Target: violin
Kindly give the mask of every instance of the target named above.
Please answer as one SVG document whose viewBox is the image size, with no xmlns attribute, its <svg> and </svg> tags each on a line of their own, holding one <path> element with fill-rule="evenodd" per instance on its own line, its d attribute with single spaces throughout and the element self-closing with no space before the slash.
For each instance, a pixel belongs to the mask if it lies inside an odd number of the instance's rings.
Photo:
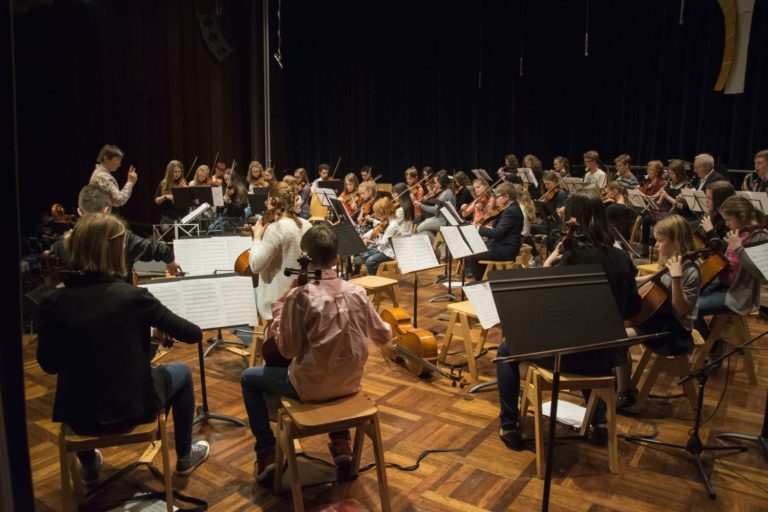
<svg viewBox="0 0 768 512">
<path fill-rule="evenodd" d="M 375 240 L 379 236 L 385 231 L 389 223 L 389 219 L 384 219 L 376 226 L 371 230 L 370 234 L 367 238 L 371 240 Z"/>
<path fill-rule="evenodd" d="M 54 203 L 51 208 L 51 215 L 53 218 L 54 222 L 61 223 L 70 224 L 74 224 L 74 215 L 67 214 L 64 206 L 58 203 Z"/>
<path fill-rule="evenodd" d="M 503 207 L 496 206 L 487 212 L 478 222 L 481 226 L 489 223 L 497 219 L 503 212 L 506 208 L 506 206 L 502 208 Z"/>
<path fill-rule="evenodd" d="M 246 249 L 236 258 L 234 265 L 234 270 L 237 275 L 247 277 L 251 277 L 254 281 L 254 287 L 258 286 L 258 275 L 253 273 L 250 266 L 250 249 Z M 262 213 L 260 221 L 265 229 L 270 224 L 278 220 L 281 216 L 281 211 L 277 208 L 272 208 Z M 250 222 L 246 225 L 250 228 L 251 224 Z"/>
<path fill-rule="evenodd" d="M 660 278 L 668 272 L 666 266 L 653 274 L 648 280 L 638 287 L 638 293 L 641 298 L 641 310 L 628 320 L 630 325 L 636 327 L 641 325 L 652 317 L 661 307 L 669 296 L 669 292 L 660 282 Z M 688 252 L 681 257 L 683 262 L 689 260 L 693 261 L 702 258 L 706 261 L 712 255 L 719 254 L 722 259 L 725 260 L 722 256 L 722 248 L 723 242 L 718 239 L 711 239 L 706 247 Z"/>
<path fill-rule="evenodd" d="M 399 307 L 391 310 L 383 310 L 380 317 L 390 325 L 395 338 L 394 353 L 384 353 L 387 358 L 394 360 L 398 354 L 402 357 L 407 370 L 417 377 L 434 372 L 450 379 L 452 387 L 458 386 L 463 389 L 468 383 L 462 376 L 460 368 L 456 369 L 452 367 L 450 373 L 435 365 L 438 359 L 437 343 L 434 336 L 427 330 L 413 327 L 411 320 L 407 312 Z"/>
<path fill-rule="evenodd" d="M 556 195 L 559 191 L 559 187 L 555 186 L 554 187 L 544 193 L 538 198 L 537 197 L 536 201 L 543 202 L 548 202 L 553 200 Z"/>
</svg>

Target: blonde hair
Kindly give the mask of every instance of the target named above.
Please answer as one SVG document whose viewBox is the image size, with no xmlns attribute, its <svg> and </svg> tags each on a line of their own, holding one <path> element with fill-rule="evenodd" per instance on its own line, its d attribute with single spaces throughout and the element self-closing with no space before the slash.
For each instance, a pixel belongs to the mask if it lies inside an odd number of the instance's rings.
<svg viewBox="0 0 768 512">
<path fill-rule="evenodd" d="M 199 186 L 209 185 L 212 183 L 210 169 L 207 165 L 200 165 L 196 170 L 194 179 L 190 185 Z M 201 171 L 205 171 L 209 174 L 205 181 L 200 181 L 199 178 Z"/>
<path fill-rule="evenodd" d="M 269 202 L 270 208 L 276 208 L 285 214 L 286 212 L 291 217 L 299 228 L 301 228 L 301 223 L 294 209 L 296 202 L 296 194 L 293 187 L 285 182 L 278 182 L 271 186 L 269 194 Z"/>
<path fill-rule="evenodd" d="M 126 230 L 124 224 L 116 217 L 110 214 L 102 213 L 93 213 L 81 218 L 77 223 L 68 239 L 69 263 L 74 270 L 85 272 L 93 272 L 106 275 L 117 276 L 124 276 L 126 272 L 124 253 L 124 246 Z"/>
<path fill-rule="evenodd" d="M 506 182 L 502 183 L 494 189 L 494 194 L 498 196 L 499 195 L 504 195 L 508 196 L 510 201 L 516 201 L 518 194 L 516 187 L 511 183 Z"/>
<path fill-rule="evenodd" d="M 358 189 L 359 190 L 368 190 L 370 193 L 372 197 L 376 195 L 377 189 L 377 185 L 375 182 L 371 181 L 365 181 L 361 183 L 360 182 Z"/>
<path fill-rule="evenodd" d="M 259 161 L 254 160 L 249 164 L 247 176 L 247 182 L 254 187 L 262 187 L 266 186 L 263 174 L 264 173 L 264 169 L 262 165 Z M 254 168 L 258 168 L 259 172 L 259 177 L 254 179 L 252 172 Z"/>
<path fill-rule="evenodd" d="M 170 193 L 174 185 L 179 186 L 186 186 L 187 184 L 184 175 L 184 166 L 179 160 L 172 160 L 167 165 L 164 179 L 161 182 L 161 193 L 165 195 Z M 175 182 L 173 175 L 174 170 L 178 166 L 181 170 L 181 176 L 178 183 Z"/>
<path fill-rule="evenodd" d="M 394 206 L 392 202 L 388 197 L 382 197 L 374 202 L 373 209 L 375 214 L 380 220 L 389 219 L 395 215 L 395 210 Z"/>
<path fill-rule="evenodd" d="M 538 222 L 535 206 L 529 193 L 521 184 L 513 185 L 516 190 L 517 197 L 516 202 L 520 205 L 529 221 L 534 224 Z"/>
<path fill-rule="evenodd" d="M 660 234 L 665 236 L 671 240 L 673 245 L 673 256 L 681 256 L 693 250 L 694 248 L 693 232 L 687 221 L 681 216 L 673 214 L 657 222 L 654 228 L 654 234 Z"/>
</svg>

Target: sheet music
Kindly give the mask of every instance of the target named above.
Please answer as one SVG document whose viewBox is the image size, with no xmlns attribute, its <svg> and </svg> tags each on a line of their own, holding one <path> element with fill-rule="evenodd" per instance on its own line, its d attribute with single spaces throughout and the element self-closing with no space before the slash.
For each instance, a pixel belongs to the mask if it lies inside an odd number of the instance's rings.
<svg viewBox="0 0 768 512">
<path fill-rule="evenodd" d="M 637 189 L 628 190 L 628 197 L 630 202 L 632 206 L 645 209 L 646 205 L 643 194 L 641 194 Z"/>
<path fill-rule="evenodd" d="M 206 201 L 199 206 L 193 210 L 191 212 L 181 219 L 180 224 L 187 224 L 189 223 L 211 207 Z"/>
<path fill-rule="evenodd" d="M 429 237 L 425 234 L 417 234 L 413 235 L 391 238 L 392 246 L 399 266 L 403 274 L 435 268 L 441 266 L 434 253 Z"/>
<path fill-rule="evenodd" d="M 451 255 L 455 259 L 463 258 L 472 254 L 472 250 L 465 242 L 458 227 L 454 226 L 441 226 L 439 229 Z"/>
<path fill-rule="evenodd" d="M 470 171 L 476 176 L 476 177 L 484 180 L 487 181 L 488 185 L 491 185 L 494 181 L 486 171 L 485 169 L 474 169 Z"/>
<path fill-rule="evenodd" d="M 449 201 L 444 204 L 444 206 L 450 213 L 456 221 L 458 225 L 463 224 L 464 220 L 456 209 L 453 202 Z M 442 209 L 441 212 L 442 214 Z"/>
<path fill-rule="evenodd" d="M 225 272 L 234 272 L 234 265 L 237 258 L 243 251 L 250 248 L 252 244 L 250 237 L 236 236 L 224 236 L 220 237 L 177 239 L 174 244 L 175 259 L 189 276 L 211 274 Z"/>
<path fill-rule="evenodd" d="M 318 188 L 314 190 L 320 200 L 322 205 L 327 207 L 331 207 L 330 199 L 337 199 L 337 196 L 335 190 L 326 188 Z"/>
<path fill-rule="evenodd" d="M 561 183 L 568 193 L 573 193 L 583 188 L 584 184 L 580 178 L 572 177 L 566 177 L 561 179 Z"/>
<path fill-rule="evenodd" d="M 198 238 L 175 239 L 174 246 L 174 256 L 176 261 L 187 275 L 201 275 L 205 273 L 203 267 L 203 261 L 199 256 L 202 251 L 202 239 Z"/>
<path fill-rule="evenodd" d="M 463 225 L 459 227 L 473 254 L 481 254 L 487 252 L 488 248 L 480 235 L 477 227 L 471 224 Z"/>
<path fill-rule="evenodd" d="M 754 207 L 764 213 L 768 213 L 768 193 L 764 192 L 741 191 L 737 191 L 736 194 L 744 196 L 748 198 L 752 203 Z"/>
<path fill-rule="evenodd" d="M 524 182 L 531 183 L 535 187 L 539 187 L 538 182 L 535 176 L 530 168 L 518 168 L 517 171 L 518 177 L 519 175 Z"/>
<path fill-rule="evenodd" d="M 494 326 L 500 324 L 500 320 L 499 316 L 490 287 L 490 283 L 484 282 L 464 286 L 463 291 L 469 300 L 477 315 L 481 325 L 485 329 L 489 329 Z"/>
<path fill-rule="evenodd" d="M 256 304 L 250 277 L 234 276 L 216 277 L 200 279 L 176 279 L 155 283 L 150 282 L 139 286 L 144 287 L 173 312 L 197 325 L 203 330 L 236 325 L 247 325 L 254 326 L 257 322 Z"/>
<path fill-rule="evenodd" d="M 705 209 L 706 196 L 705 192 L 696 190 L 691 188 L 687 188 L 682 190 L 679 196 L 684 199 L 689 209 L 694 212 L 704 212 L 706 208 Z"/>
<path fill-rule="evenodd" d="M 439 211 L 451 226 L 457 226 L 460 224 L 459 223 L 454 217 L 450 211 L 447 207 L 443 206 L 444 207 L 441 207 Z"/>
<path fill-rule="evenodd" d="M 216 207 L 224 207 L 223 194 L 223 187 L 219 186 L 219 187 L 211 187 L 213 206 Z"/>
<path fill-rule="evenodd" d="M 226 249 L 227 251 L 227 258 L 230 266 L 225 268 L 233 268 L 235 262 L 242 252 L 251 248 L 253 241 L 251 237 L 247 236 L 230 236 L 224 237 L 227 241 Z"/>
<path fill-rule="evenodd" d="M 745 251 L 749 257 L 762 273 L 764 279 L 768 279 L 768 243 L 762 243 L 762 244 L 749 247 L 745 247 Z"/>
</svg>

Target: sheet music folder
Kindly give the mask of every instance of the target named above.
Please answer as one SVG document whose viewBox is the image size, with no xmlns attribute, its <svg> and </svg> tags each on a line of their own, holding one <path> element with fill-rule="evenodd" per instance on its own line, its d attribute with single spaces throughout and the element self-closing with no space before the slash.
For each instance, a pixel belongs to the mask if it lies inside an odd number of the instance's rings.
<svg viewBox="0 0 768 512">
<path fill-rule="evenodd" d="M 525 272 L 504 270 L 489 272 L 489 280 L 494 301 L 500 317 L 503 333 L 510 347 L 510 355 L 522 360 L 614 347 L 637 343 L 640 338 L 626 339 L 626 333 L 605 272 L 600 265 L 570 265 L 548 268 L 529 269 Z"/>
</svg>

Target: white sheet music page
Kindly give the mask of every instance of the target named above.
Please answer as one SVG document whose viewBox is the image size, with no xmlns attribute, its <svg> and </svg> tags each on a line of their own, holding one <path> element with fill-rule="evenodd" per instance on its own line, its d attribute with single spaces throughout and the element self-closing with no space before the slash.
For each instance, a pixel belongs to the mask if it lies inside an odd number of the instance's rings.
<svg viewBox="0 0 768 512">
<path fill-rule="evenodd" d="M 441 226 L 439 229 L 447 245 L 451 255 L 455 259 L 460 259 L 473 254 L 471 248 L 466 243 L 460 232 L 458 227 L 454 226 Z"/>
<path fill-rule="evenodd" d="M 689 209 L 693 210 L 695 206 L 695 202 L 693 196 L 693 189 L 684 188 L 686 189 L 682 189 L 678 197 L 684 200 Z"/>
<path fill-rule="evenodd" d="M 229 263 L 229 268 L 234 268 L 234 264 L 241 253 L 251 248 L 253 242 L 251 237 L 245 236 L 226 236 L 227 244 L 226 243 L 227 259 Z"/>
<path fill-rule="evenodd" d="M 628 197 L 630 202 L 632 206 L 645 209 L 646 205 L 643 194 L 637 190 L 633 189 L 628 190 Z"/>
<path fill-rule="evenodd" d="M 147 283 L 140 286 L 146 289 L 165 306 L 174 313 L 185 318 L 186 318 L 185 309 L 182 291 L 179 285 L 180 281 L 175 280 L 170 282 L 154 283 Z"/>
<path fill-rule="evenodd" d="M 217 284 L 218 278 L 209 278 L 207 279 L 195 279 L 181 280 L 180 285 L 182 291 L 185 309 L 184 318 L 196 324 L 203 330 L 226 326 L 221 309 L 221 297 Z"/>
<path fill-rule="evenodd" d="M 768 243 L 761 244 L 750 247 L 745 247 L 745 251 L 749 257 L 762 273 L 764 279 L 768 280 Z"/>
<path fill-rule="evenodd" d="M 220 185 L 219 187 L 211 187 L 212 197 L 214 207 L 224 207 L 223 194 L 223 189 Z"/>
<path fill-rule="evenodd" d="M 318 188 L 314 190 L 320 200 L 322 205 L 327 207 L 331 207 L 330 199 L 337 199 L 337 196 L 335 190 L 327 188 Z"/>
<path fill-rule="evenodd" d="M 212 274 L 217 272 L 234 272 L 234 260 L 229 260 L 227 248 L 229 237 L 212 237 L 208 238 L 201 238 L 202 244 L 201 256 L 203 263 L 203 272 L 206 274 Z"/>
<path fill-rule="evenodd" d="M 180 224 L 186 224 L 190 223 L 194 219 L 195 219 L 201 214 L 205 211 L 211 207 L 207 202 L 204 202 L 180 220 Z"/>
<path fill-rule="evenodd" d="M 463 225 L 459 227 L 473 254 L 481 254 L 487 252 L 488 248 L 480 235 L 477 227 L 471 224 L 467 225 Z"/>
<path fill-rule="evenodd" d="M 760 210 L 764 213 L 768 213 L 768 193 L 764 192 L 741 191 L 737 191 L 736 194 L 744 196 L 748 198 L 756 208 Z"/>
<path fill-rule="evenodd" d="M 189 275 L 200 275 L 204 274 L 203 265 L 203 261 L 201 257 L 202 247 L 202 239 L 198 238 L 183 238 L 177 239 L 174 243 L 174 256 L 176 261 L 181 267 L 183 271 Z"/>
<path fill-rule="evenodd" d="M 484 329 L 489 329 L 494 326 L 499 324 L 500 320 L 488 281 L 464 286 L 463 290 L 475 311 L 481 324 Z"/>
<path fill-rule="evenodd" d="M 394 237 L 391 239 L 392 245 L 397 261 L 402 273 L 407 274 L 413 272 L 435 268 L 441 266 L 434 253 L 429 237 L 425 234 L 416 234 L 411 236 Z"/>
<path fill-rule="evenodd" d="M 219 284 L 221 295 L 221 306 L 224 317 L 225 325 L 247 325 L 254 326 L 257 321 L 257 314 L 255 298 L 251 277 L 235 276 L 215 279 Z"/>
<path fill-rule="evenodd" d="M 444 206 L 440 208 L 440 212 L 451 226 L 457 226 L 460 224 L 459 223 L 454 217 L 450 210 Z"/>
</svg>

